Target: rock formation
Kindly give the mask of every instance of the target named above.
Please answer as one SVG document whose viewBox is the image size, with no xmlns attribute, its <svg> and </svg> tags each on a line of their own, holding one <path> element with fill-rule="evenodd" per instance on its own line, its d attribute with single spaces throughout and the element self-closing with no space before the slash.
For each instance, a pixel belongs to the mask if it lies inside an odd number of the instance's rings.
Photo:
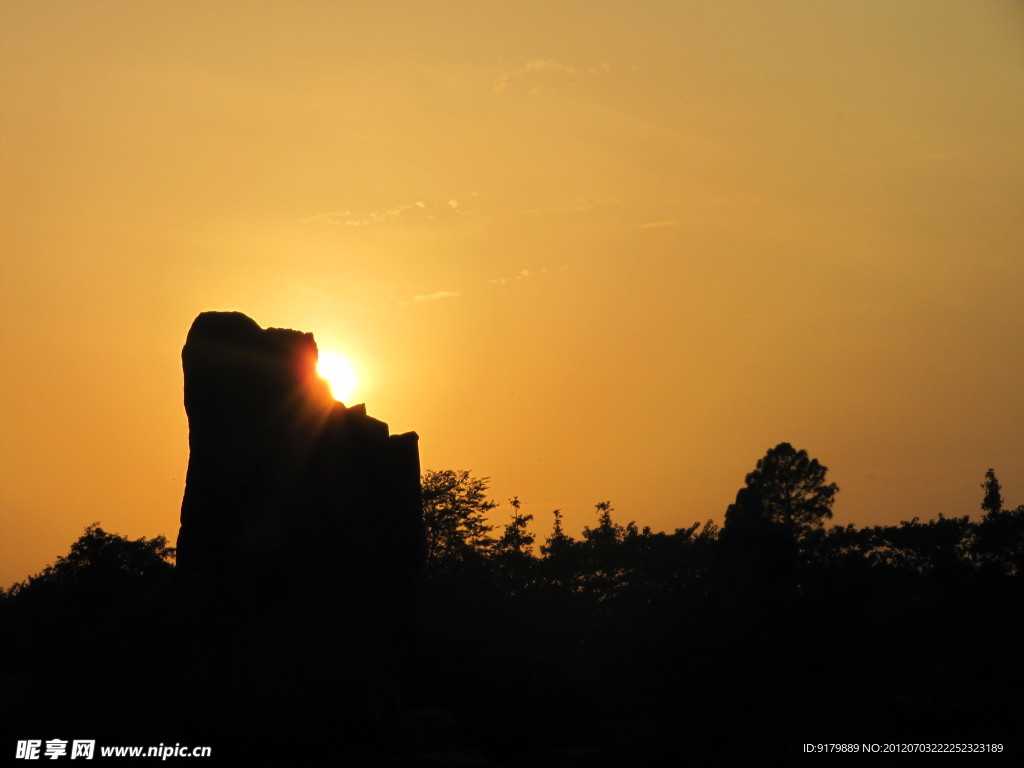
<svg viewBox="0 0 1024 768">
<path fill-rule="evenodd" d="M 196 663 L 198 688 L 219 674 L 218 686 L 237 690 L 235 705 L 306 721 L 314 714 L 330 720 L 352 716 L 376 717 L 395 697 L 414 628 L 414 594 L 424 555 L 417 434 L 390 435 L 387 424 L 367 416 L 363 405 L 348 407 L 332 399 L 327 384 L 316 375 L 317 348 L 311 333 L 259 327 L 251 318 L 237 312 L 207 312 L 195 318 L 182 353 L 190 452 L 178 542 L 178 568 L 186 608 L 196 618 L 192 652 L 206 656 L 208 666 Z"/>
</svg>

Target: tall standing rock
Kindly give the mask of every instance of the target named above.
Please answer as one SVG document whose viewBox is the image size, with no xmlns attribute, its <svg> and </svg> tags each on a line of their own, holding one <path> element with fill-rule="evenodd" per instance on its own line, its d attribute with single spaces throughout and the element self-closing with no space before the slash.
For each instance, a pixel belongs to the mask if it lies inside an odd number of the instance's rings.
<svg viewBox="0 0 1024 768">
<path fill-rule="evenodd" d="M 182 352 L 190 453 L 178 543 L 178 568 L 186 603 L 198 618 L 190 642 L 209 659 L 206 668 L 197 663 L 194 684 L 214 690 L 225 687 L 227 674 L 240 702 L 262 712 L 309 721 L 314 714 L 328 720 L 387 709 L 399 684 L 401 660 L 410 647 L 414 625 L 414 595 L 425 552 L 420 494 L 417 434 L 389 435 L 388 425 L 366 415 L 364 406 L 347 407 L 333 399 L 325 382 L 316 375 L 317 348 L 311 333 L 260 327 L 250 318 L 237 312 L 206 312 L 195 318 Z"/>
</svg>

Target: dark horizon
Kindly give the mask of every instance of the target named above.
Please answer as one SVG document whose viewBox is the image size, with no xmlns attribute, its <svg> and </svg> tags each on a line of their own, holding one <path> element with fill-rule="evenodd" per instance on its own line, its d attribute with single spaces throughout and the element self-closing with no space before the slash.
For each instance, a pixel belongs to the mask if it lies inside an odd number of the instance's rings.
<svg viewBox="0 0 1024 768">
<path fill-rule="evenodd" d="M 860 526 L 974 513 L 977 478 L 995 466 L 1010 498 L 1024 499 L 1020 333 L 1024 327 L 1021 200 L 1024 196 L 1024 9 L 1011 0 L 797 3 L 778 10 L 756 0 L 712 4 L 640 0 L 640 8 L 580 0 L 414 4 L 263 3 L 257 11 L 236 0 L 213 0 L 194 7 L 106 0 L 109 14 L 74 0 L 0 3 L 0 70 L 4 75 L 0 133 L 14 150 L 0 154 L 4 264 L 0 334 L 14 373 L 0 381 L 4 416 L 0 585 L 37 572 L 94 520 L 130 536 L 175 535 L 188 452 L 177 362 L 184 328 L 203 310 L 242 310 L 265 326 L 303 329 L 353 370 L 344 401 L 386 415 L 393 431 L 431 435 L 421 448 L 424 467 L 465 467 L 492 479 L 498 501 L 519 495 L 528 514 L 563 510 L 566 529 L 579 537 L 595 501 L 607 498 L 656 531 L 723 516 L 744 476 L 769 447 L 786 440 L 826 462 L 842 489 L 835 522 Z"/>
<path fill-rule="evenodd" d="M 43 745 L 60 753 L 74 734 L 101 746 L 175 743 L 213 751 L 205 760 L 321 758 L 329 753 L 365 765 L 617 766 L 688 757 L 727 764 L 795 764 L 827 751 L 923 752 L 935 765 L 970 757 L 986 764 L 1019 757 L 1024 667 L 1017 652 L 1017 613 L 1024 597 L 1024 506 L 1008 506 L 994 469 L 979 489 L 981 521 L 966 516 L 861 528 L 828 524 L 840 489 L 818 459 L 785 441 L 768 450 L 750 471 L 719 527 L 712 521 L 665 533 L 619 520 L 611 501 L 598 502 L 579 539 L 564 532 L 562 512 L 553 510 L 551 534 L 541 537 L 517 496 L 507 500 L 513 512 L 504 526 L 492 526 L 488 480 L 464 470 L 420 470 L 415 432 L 391 436 L 386 424 L 334 400 L 315 373 L 315 341 L 300 330 L 264 329 L 241 313 L 204 313 L 195 320 L 181 355 L 191 451 L 177 550 L 163 537 L 131 540 L 92 525 L 52 567 L 0 594 L 3 652 L 13 663 L 2 680 L 14 694 L 4 714 L 10 748 L 29 760 Z M 125 698 L 125 685 L 159 658 L 169 663 L 167 678 L 152 678 Z M 90 702 L 47 695 L 60 686 L 90 692 Z"/>
</svg>

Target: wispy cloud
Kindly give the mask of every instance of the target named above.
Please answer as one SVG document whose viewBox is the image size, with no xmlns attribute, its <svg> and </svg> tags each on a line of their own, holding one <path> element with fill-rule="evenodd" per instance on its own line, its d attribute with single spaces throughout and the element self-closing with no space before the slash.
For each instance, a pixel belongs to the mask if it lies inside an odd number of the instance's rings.
<svg viewBox="0 0 1024 768">
<path fill-rule="evenodd" d="M 591 198 L 579 197 L 545 207 L 526 209 L 522 209 L 519 213 L 531 216 L 539 216 L 564 213 L 583 213 L 608 204 L 612 201 L 606 200 L 596 200 Z"/>
<path fill-rule="evenodd" d="M 440 212 L 462 214 L 467 213 L 453 197 L 445 201 L 429 204 L 418 200 L 411 203 L 404 203 L 373 210 L 343 210 L 322 212 L 308 217 L 303 221 L 334 226 L 363 227 L 387 224 L 403 218 L 434 220 L 438 218 L 436 214 Z M 470 197 L 477 197 L 477 193 L 473 192 Z"/>
<path fill-rule="evenodd" d="M 557 268 L 544 267 L 539 270 L 524 269 L 512 276 L 505 276 L 489 280 L 487 284 L 497 286 L 522 281 L 539 276 L 567 272 L 570 268 L 564 265 Z"/>
<path fill-rule="evenodd" d="M 414 302 L 420 302 L 435 301 L 458 297 L 462 294 L 457 291 L 438 291 L 427 294 L 421 294 L 414 297 Z"/>
<path fill-rule="evenodd" d="M 536 279 L 544 276 L 567 272 L 570 268 L 566 264 L 558 267 L 543 267 L 539 269 L 533 269 L 525 268 L 514 274 L 495 278 L 487 281 L 487 286 L 500 286 L 518 283 L 528 280 Z M 413 297 L 413 303 L 422 303 L 455 298 L 463 295 L 461 291 L 449 290 L 443 290 L 434 292 L 417 295 Z M 482 285 L 466 289 L 471 292 L 486 288 Z"/>
<path fill-rule="evenodd" d="M 323 223 L 338 226 L 345 226 L 356 227 L 387 223 L 394 220 L 415 207 L 422 207 L 406 204 L 402 204 L 372 211 L 356 211 L 350 210 L 326 212 L 307 217 L 306 221 Z"/>
<path fill-rule="evenodd" d="M 513 276 L 507 276 L 489 280 L 488 283 L 491 285 L 503 285 L 512 282 L 528 279 L 531 275 L 530 270 L 525 269 Z"/>
<path fill-rule="evenodd" d="M 599 67 L 585 69 L 554 59 L 535 59 L 526 62 L 519 68 L 500 75 L 492 85 L 492 93 L 501 94 L 517 83 L 527 85 L 529 92 L 534 93 L 550 90 L 550 86 L 559 82 L 573 84 L 579 81 L 588 80 L 612 70 L 606 62 Z"/>
</svg>

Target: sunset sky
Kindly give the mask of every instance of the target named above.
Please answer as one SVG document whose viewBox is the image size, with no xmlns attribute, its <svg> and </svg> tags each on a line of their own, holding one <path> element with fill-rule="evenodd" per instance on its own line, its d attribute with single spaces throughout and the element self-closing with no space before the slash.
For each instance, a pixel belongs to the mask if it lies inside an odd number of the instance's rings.
<svg viewBox="0 0 1024 768">
<path fill-rule="evenodd" d="M 128 536 L 176 535 L 188 452 L 179 354 L 192 319 L 204 310 L 240 310 L 262 325 L 313 331 L 322 350 L 347 355 L 361 382 L 354 399 L 397 432 L 418 431 L 423 468 L 456 468 L 490 476 L 496 500 L 518 494 L 542 538 L 560 507 L 570 534 L 594 521 L 593 504 L 610 498 L 617 519 L 668 530 L 722 515 L 760 456 L 783 440 L 810 451 L 840 486 L 834 523 L 862 525 L 978 513 L 985 469 L 995 467 L 1009 505 L 1024 503 L 1024 4 L 983 0 L 735 2 L 516 0 L 297 2 L 6 0 L 0 4 L 0 336 L 4 356 L 0 442 L 0 587 L 39 571 L 94 522 Z"/>
</svg>

